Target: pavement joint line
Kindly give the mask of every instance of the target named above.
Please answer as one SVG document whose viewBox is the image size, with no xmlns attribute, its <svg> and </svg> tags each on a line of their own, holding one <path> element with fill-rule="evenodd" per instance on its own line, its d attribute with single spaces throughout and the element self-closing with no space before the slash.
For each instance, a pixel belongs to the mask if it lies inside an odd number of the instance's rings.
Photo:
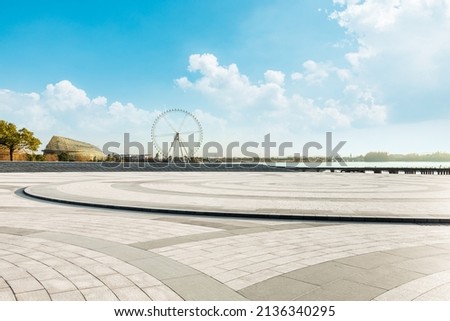
<svg viewBox="0 0 450 321">
<path fill-rule="evenodd" d="M 221 238 L 232 237 L 239 235 L 246 235 L 255 234 L 263 232 L 267 232 L 285 230 L 289 230 L 301 228 L 314 228 L 311 226 L 303 226 L 306 224 L 300 223 L 294 226 L 290 225 L 278 225 L 274 226 L 258 225 L 254 227 L 238 227 L 234 230 L 229 230 L 189 235 L 179 236 L 151 241 L 136 242 L 128 245 L 142 249 L 147 250 L 187 243 Z M 186 222 L 182 222 L 182 224 L 186 224 Z"/>
<path fill-rule="evenodd" d="M 186 300 L 200 300 L 211 297 L 209 290 L 215 291 L 212 295 L 233 297 L 249 286 L 266 290 L 267 299 L 277 300 L 284 289 L 295 299 L 350 300 L 372 300 L 381 292 L 402 286 L 417 293 L 412 299 L 450 300 L 450 282 L 443 284 L 439 278 L 425 277 L 450 267 L 450 245 L 449 226 L 423 223 L 414 225 L 355 222 L 347 223 L 315 222 L 283 222 L 242 219 L 215 218 L 163 215 L 140 215 L 136 212 L 119 212 L 58 205 L 49 201 L 44 207 L 29 197 L 18 198 L 5 190 L 0 195 L 0 201 L 10 208 L 0 208 L 0 216 L 3 222 L 10 222 L 12 230 L 5 234 L 0 232 L 0 257 L 7 261 L 40 274 L 43 280 L 54 276 L 40 271 L 38 266 L 30 265 L 19 256 L 27 256 L 50 267 L 60 265 L 60 260 L 66 260 L 81 268 L 97 262 L 114 270 L 114 264 L 119 266 L 117 274 L 125 276 L 140 272 L 142 278 L 153 278 L 151 273 L 158 273 L 157 281 L 167 292 L 161 296 L 178 293 Z M 160 201 L 123 191 L 109 189 L 102 191 L 109 183 L 100 174 L 97 186 L 94 179 L 80 181 L 84 183 L 59 187 L 58 181 L 69 181 L 73 176 L 56 174 L 59 176 L 5 175 L 5 182 L 14 181 L 17 188 L 29 185 L 48 184 L 44 195 L 52 195 L 52 190 L 62 193 L 53 195 L 88 200 L 91 195 L 108 200 L 108 194 L 113 197 L 111 201 L 129 205 L 140 198 L 152 206 L 166 203 L 169 207 L 183 204 L 185 199 Z M 450 203 L 438 203 L 426 210 L 429 205 L 424 205 L 424 211 L 415 210 L 412 206 L 401 209 L 402 204 L 395 204 L 391 212 L 388 195 L 384 213 L 412 217 L 418 211 L 430 218 L 445 217 L 450 210 Z M 408 185 L 412 176 L 402 183 L 406 192 L 416 189 L 417 193 L 432 192 L 439 196 L 450 191 L 449 180 L 434 184 L 438 177 L 426 177 L 427 184 Z M 286 274 L 309 268 L 316 274 L 307 277 L 308 271 L 300 272 L 292 279 L 323 286 L 323 290 L 306 295 L 294 295 L 298 284 L 298 293 L 305 293 L 307 288 L 299 282 L 291 282 Z M 220 273 L 239 271 L 239 266 L 256 273 L 240 276 L 231 282 Z M 53 231 L 66 236 L 66 244 L 40 239 L 36 236 L 50 237 Z M 226 189 L 230 179 L 216 180 L 209 176 L 209 184 Z M 42 297 L 44 293 L 36 291 L 18 295 L 18 300 Z M 256 184 L 245 184 L 246 177 L 242 176 L 237 185 L 241 191 Z M 321 263 L 339 262 L 344 268 L 325 266 L 315 270 Z M 145 251 L 145 246 L 156 245 L 160 241 L 168 249 L 153 247 L 154 251 Z M 117 177 L 126 180 L 142 178 L 144 173 L 138 175 Z M 371 214 L 371 210 L 363 211 L 361 206 L 353 215 Z M 329 282 L 334 278 L 349 271 L 354 274 Z M 259 299 L 245 292 L 239 299 Z M 408 291 L 398 291 L 401 300 L 407 298 Z M 26 244 L 28 238 L 31 246 L 21 246 L 25 249 L 36 249 L 21 252 L 20 244 Z M 109 283 L 113 287 L 122 287 L 123 283 L 118 278 L 116 283 Z M 216 238 L 195 241 L 209 233 Z M 271 178 L 266 186 L 270 192 L 275 185 Z M 205 227 L 215 225 L 213 229 L 198 229 L 187 224 Z M 217 290 L 217 281 L 225 287 L 228 292 Z M 11 278 L 20 278 L 13 268 L 9 273 Z M 39 249 L 57 258 L 38 255 Z M 104 275 L 105 270 L 91 271 L 99 276 Z M 189 184 L 182 184 L 174 189 L 189 188 Z M 300 225 L 290 232 L 286 226 Z M 179 173 L 178 176 L 189 178 L 188 173 Z M 372 183 L 371 189 L 384 188 Z M 13 292 L 2 295 L 13 299 Z M 340 262 L 353 256 L 357 260 Z M 264 207 L 274 209 L 279 205 L 275 204 Z M 245 204 L 242 208 L 260 208 Z M 92 214 L 81 220 L 80 214 Z M 77 242 L 78 247 L 70 246 L 70 242 Z M 125 296 L 118 293 L 120 300 L 126 300 Z M 89 175 L 74 173 L 80 177 L 89 177 Z M 340 211 L 345 212 L 352 208 L 343 207 Z M 226 267 L 229 261 L 238 265 Z M 15 227 L 30 229 L 14 231 Z M 434 284 L 434 288 L 419 290 Z M 108 293 L 96 293 L 105 298 Z M 104 253 L 88 247 L 103 249 Z M 92 300 L 94 292 L 87 294 Z M 393 190 L 397 185 L 387 185 Z M 71 253 L 79 255 L 74 260 Z M 289 263 L 289 258 L 294 258 L 295 262 Z M 230 206 L 236 209 L 240 203 Z M 162 224 L 155 220 L 170 222 Z M 273 282 L 264 286 L 266 280 Z M 127 220 L 128 215 L 136 220 Z M 410 281 L 423 278 L 416 283 Z M 433 191 L 424 189 L 432 186 Z M 142 267 L 133 266 L 130 261 Z M 47 292 L 53 291 L 50 285 Z"/>
<path fill-rule="evenodd" d="M 414 300 L 420 297 L 429 293 L 436 288 L 443 285 L 450 283 L 450 270 L 443 270 L 445 271 L 438 272 L 421 277 L 402 284 L 374 298 L 374 300 L 383 300 L 388 297 L 391 300 L 398 300 L 402 299 L 402 291 L 407 291 L 411 296 L 407 299 Z M 431 281 L 425 285 L 420 285 L 419 283 L 425 280 Z"/>
<path fill-rule="evenodd" d="M 19 293 L 14 290 L 10 283 L 11 280 L 9 280 L 9 281 L 5 279 L 5 281 L 9 287 L 9 288 L 12 292 L 14 296 L 16 301 L 18 300 L 18 295 L 23 294 L 29 292 L 37 291 L 38 290 L 19 292 Z M 50 298 L 50 294 L 47 289 L 42 283 L 39 279 L 36 278 L 32 275 L 28 273 L 30 278 L 31 276 L 42 288 L 43 289 L 38 289 L 40 292 L 40 290 L 44 290 Z M 14 263 L 10 263 L 19 269 L 21 268 L 21 267 Z M 21 279 L 16 279 L 11 281 L 13 281 L 13 282 Z"/>
<path fill-rule="evenodd" d="M 41 230 L 29 229 L 25 228 L 21 228 L 5 226 L 3 225 L 4 226 L 0 226 L 0 234 L 7 234 L 19 236 L 23 236 L 37 233 L 44 232 Z"/>
<path fill-rule="evenodd" d="M 235 235 L 224 231 L 220 231 L 218 232 L 212 232 L 199 234 L 180 236 L 169 238 L 161 239 L 153 241 L 146 241 L 129 244 L 129 245 L 140 249 L 147 250 L 182 244 L 189 242 L 193 242 L 220 238 L 229 237 Z"/>
<path fill-rule="evenodd" d="M 162 189 L 150 188 L 142 187 L 140 184 L 136 185 L 133 183 L 115 183 L 110 185 L 112 188 L 116 187 L 120 190 L 124 190 L 134 192 L 147 192 L 151 191 L 153 195 L 154 194 L 167 195 L 167 189 Z M 227 194 L 222 192 L 221 194 L 211 194 L 196 192 L 175 191 L 171 191 L 171 195 L 203 197 L 226 198 L 238 196 L 235 194 Z M 302 200 L 324 200 L 332 202 L 344 202 L 353 201 L 355 198 L 346 198 L 330 199 L 326 197 L 301 197 Z M 440 198 L 425 198 L 420 201 L 427 202 L 434 202 L 442 200 L 447 200 L 447 198 L 444 197 Z M 284 196 L 282 197 L 277 197 L 277 199 L 282 200 L 295 200 L 300 198 L 297 196 Z M 372 197 L 371 201 L 385 202 L 387 200 L 384 198 L 378 198 Z M 267 197 L 263 195 L 252 195 L 252 198 L 257 199 L 264 199 Z M 405 199 L 399 198 L 390 198 L 389 201 L 405 201 Z"/>
<path fill-rule="evenodd" d="M 27 235 L 33 237 L 56 241 L 90 249 L 116 258 L 136 267 L 140 269 L 159 280 L 183 298 L 189 298 L 189 300 L 226 300 L 245 300 L 246 298 L 242 296 L 222 283 L 214 279 L 191 267 L 174 260 L 152 252 L 139 249 L 135 247 L 118 243 L 83 236 L 52 232 L 44 232 Z M 197 284 L 197 288 L 186 288 L 183 284 L 184 278 L 193 275 L 207 277 L 208 285 L 202 288 L 202 284 Z M 133 252 L 131 256 L 127 253 L 117 252 L 117 249 Z M 85 246 L 88 244 L 94 244 L 99 241 L 102 245 L 92 246 Z M 208 295 L 201 292 L 207 289 Z M 155 265 L 156 262 L 159 266 Z"/>
<path fill-rule="evenodd" d="M 215 228 L 225 230 L 233 230 L 247 228 L 236 224 L 227 224 L 223 222 L 213 222 L 201 220 L 193 219 L 189 217 L 158 217 L 160 218 L 155 218 L 155 220 L 173 223 L 178 223 L 198 226 Z M 252 223 L 252 226 L 259 227 L 265 227 L 268 226 L 264 224 Z M 299 223 L 302 224 L 304 223 Z"/>
<path fill-rule="evenodd" d="M 27 187 L 23 189 L 23 193 L 30 197 L 47 201 L 65 204 L 76 205 L 108 209 L 132 211 L 163 214 L 198 216 L 242 218 L 263 219 L 272 219 L 298 221 L 311 221 L 344 222 L 385 223 L 395 223 L 418 224 L 424 223 L 429 224 L 450 224 L 450 218 L 411 217 L 395 217 L 373 216 L 355 216 L 339 214 L 340 215 L 324 215 L 319 214 L 315 215 L 307 214 L 287 214 L 265 213 L 237 212 L 206 211 L 204 210 L 187 210 L 163 208 L 145 207 L 134 206 L 104 203 L 97 203 L 85 201 L 58 198 L 40 194 L 32 191 L 32 187 Z"/>
<path fill-rule="evenodd" d="M 59 292 L 50 293 L 48 289 L 39 278 L 37 278 L 32 274 L 29 275 L 32 277 L 44 288 L 36 291 L 45 291 L 50 299 L 54 294 Z M 85 288 L 81 288 L 76 284 L 74 283 L 72 279 L 67 279 L 74 287 L 79 292 L 82 297 L 86 300 L 85 296 L 82 291 L 87 289 L 91 289 L 97 287 L 95 286 Z M 84 271 L 103 284 L 105 287 L 109 288 L 107 284 L 106 284 L 96 275 L 82 266 L 77 265 L 78 268 Z M 31 237 L 45 239 L 49 239 L 44 237 L 46 232 L 41 233 L 29 234 L 28 233 L 27 237 Z M 51 266 L 46 263 L 41 263 L 46 266 L 50 269 L 61 275 L 62 277 L 67 278 L 60 271 L 56 270 Z M 75 264 L 69 260 L 63 258 L 61 259 L 69 263 Z M 18 298 L 17 293 L 13 291 L 17 302 Z M 18 268 L 22 268 L 14 263 L 11 264 L 15 265 Z M 31 259 L 34 261 L 41 262 L 33 258 Z M 50 240 L 55 241 L 55 236 Z M 65 293 L 62 291 L 58 293 Z M 113 295 L 117 297 L 114 292 Z M 109 289 L 113 292 L 113 289 Z M 20 295 L 25 293 L 19 293 Z M 47 233 L 52 233 L 51 231 Z M 67 243 L 66 241 L 62 243 Z M 23 235 L 18 235 L 21 236 Z"/>
</svg>

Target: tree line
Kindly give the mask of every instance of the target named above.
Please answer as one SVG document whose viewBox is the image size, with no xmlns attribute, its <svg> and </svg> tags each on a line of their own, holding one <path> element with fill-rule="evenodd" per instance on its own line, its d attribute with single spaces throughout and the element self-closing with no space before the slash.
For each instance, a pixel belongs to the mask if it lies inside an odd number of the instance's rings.
<svg viewBox="0 0 450 321">
<path fill-rule="evenodd" d="M 441 152 L 437 152 L 426 154 L 408 153 L 410 154 L 390 154 L 387 152 L 370 152 L 366 154 L 354 157 L 344 158 L 347 161 L 353 161 L 376 162 L 394 162 L 398 161 L 415 162 L 422 162 L 450 161 L 450 153 Z"/>
</svg>

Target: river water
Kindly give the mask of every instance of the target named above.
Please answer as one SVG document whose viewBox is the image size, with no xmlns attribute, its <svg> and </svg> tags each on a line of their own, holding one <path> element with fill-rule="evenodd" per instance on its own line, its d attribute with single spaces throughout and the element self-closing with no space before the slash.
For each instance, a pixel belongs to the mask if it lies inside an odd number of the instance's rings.
<svg viewBox="0 0 450 321">
<path fill-rule="evenodd" d="M 359 167 L 364 168 L 364 167 L 371 168 L 380 167 L 384 168 L 388 167 L 393 168 L 450 168 L 450 162 L 404 162 L 401 161 L 397 162 L 346 162 L 345 165 L 342 165 L 338 162 L 332 162 L 331 167 Z M 293 163 L 278 162 L 270 165 L 282 166 L 286 166 L 291 167 L 291 166 L 302 167 L 308 167 L 308 165 L 304 163 L 298 163 L 300 164 Z M 318 167 L 330 167 L 324 162 Z"/>
</svg>

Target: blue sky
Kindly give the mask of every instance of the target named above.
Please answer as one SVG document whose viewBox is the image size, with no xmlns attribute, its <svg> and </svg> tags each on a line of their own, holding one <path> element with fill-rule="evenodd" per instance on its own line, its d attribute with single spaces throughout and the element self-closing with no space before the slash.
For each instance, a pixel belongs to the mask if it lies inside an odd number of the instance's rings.
<svg viewBox="0 0 450 321">
<path fill-rule="evenodd" d="M 229 141 L 261 141 L 268 132 L 277 142 L 292 141 L 299 148 L 309 140 L 324 141 L 326 131 L 332 131 L 336 140 L 346 140 L 345 153 L 359 154 L 374 150 L 405 153 L 416 152 L 450 151 L 447 129 L 450 124 L 450 101 L 447 86 L 450 80 L 450 5 L 444 1 L 375 1 L 317 0 L 295 1 L 188 1 L 19 1 L 11 2 L 0 11 L 0 117 L 33 130 L 45 145 L 53 134 L 89 141 L 101 147 L 106 141 L 121 141 L 124 131 L 142 143 L 150 141 L 150 128 L 158 113 L 169 108 L 183 108 L 196 114 L 204 128 L 206 140 Z"/>
</svg>

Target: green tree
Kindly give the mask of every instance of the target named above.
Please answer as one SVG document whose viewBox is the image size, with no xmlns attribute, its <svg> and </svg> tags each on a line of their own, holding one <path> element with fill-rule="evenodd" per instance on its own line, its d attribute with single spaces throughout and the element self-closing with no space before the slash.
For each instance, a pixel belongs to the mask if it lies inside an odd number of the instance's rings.
<svg viewBox="0 0 450 321">
<path fill-rule="evenodd" d="M 39 161 L 45 161 L 45 156 L 41 154 L 29 153 L 27 155 L 27 160 L 30 161 L 34 161 L 32 162 Z"/>
<path fill-rule="evenodd" d="M 71 160 L 69 154 L 65 152 L 60 152 L 58 155 L 58 161 L 65 162 L 69 161 Z"/>
<path fill-rule="evenodd" d="M 389 161 L 389 156 L 387 152 L 368 152 L 364 157 L 364 161 L 367 162 L 384 162 Z"/>
<path fill-rule="evenodd" d="M 25 150 L 36 151 L 41 144 L 41 141 L 34 136 L 33 132 L 29 131 L 28 129 L 24 128 L 18 130 L 15 124 L 0 120 L 0 145 L 4 146 L 9 150 L 10 156 L 10 161 L 14 161 L 14 151 L 19 150 Z"/>
</svg>

